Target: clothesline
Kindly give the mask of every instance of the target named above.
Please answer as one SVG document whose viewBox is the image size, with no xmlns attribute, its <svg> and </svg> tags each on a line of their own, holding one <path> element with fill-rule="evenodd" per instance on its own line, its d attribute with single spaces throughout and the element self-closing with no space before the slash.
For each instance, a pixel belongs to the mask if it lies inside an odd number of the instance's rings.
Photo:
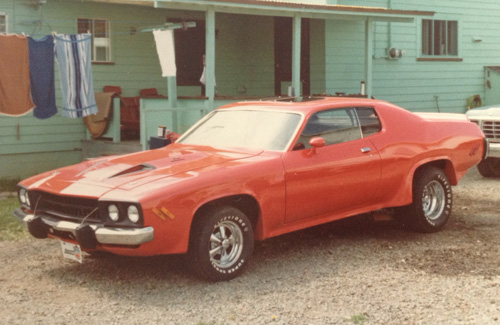
<svg viewBox="0 0 500 325">
<path fill-rule="evenodd" d="M 75 19 L 35 19 L 37 20 L 24 21 L 17 23 L 13 21 L 12 26 L 15 29 L 22 29 L 22 25 L 23 26 L 35 25 L 35 29 L 41 29 L 45 24 L 50 30 L 54 30 L 53 25 L 57 25 L 58 29 L 75 28 Z M 151 22 L 149 21 L 136 21 L 105 20 L 113 25 L 134 25 L 138 24 L 140 26 L 129 26 L 138 30 L 150 28 Z M 188 22 L 195 19 L 187 19 L 182 22 L 178 23 L 170 22 L 165 22 L 164 25 L 173 25 L 171 24 L 181 25 L 181 28 L 185 30 L 186 29 L 192 27 L 196 27 L 196 23 Z M 108 33 L 111 35 L 130 34 L 130 31 L 114 31 Z M 56 24 L 58 23 L 65 23 L 63 24 Z"/>
<path fill-rule="evenodd" d="M 39 39 L 14 34 L 0 37 L 0 89 L 5 96 L 0 97 L 0 114 L 15 116 L 23 115 L 33 110 L 34 116 L 43 119 L 51 117 L 57 113 L 55 98 L 54 62 L 57 57 L 59 69 L 62 97 L 63 116 L 75 118 L 82 117 L 96 113 L 97 109 L 93 87 L 91 64 L 91 34 L 65 34 L 47 35 Z"/>
</svg>

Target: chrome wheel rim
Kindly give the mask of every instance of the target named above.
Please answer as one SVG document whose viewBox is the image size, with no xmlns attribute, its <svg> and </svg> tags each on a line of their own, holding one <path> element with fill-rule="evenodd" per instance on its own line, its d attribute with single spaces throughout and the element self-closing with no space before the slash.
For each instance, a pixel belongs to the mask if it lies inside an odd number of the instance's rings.
<svg viewBox="0 0 500 325">
<path fill-rule="evenodd" d="M 423 192 L 422 199 L 422 204 L 423 210 L 427 218 L 431 220 L 434 220 L 440 217 L 445 207 L 446 196 L 444 188 L 438 181 L 434 180 L 426 185 Z"/>
<path fill-rule="evenodd" d="M 223 221 L 216 226 L 213 231 L 210 238 L 210 249 L 209 253 L 211 262 L 216 266 L 220 268 L 226 268 L 230 267 L 238 261 L 241 255 L 243 247 L 243 232 L 235 222 L 231 221 Z"/>
</svg>

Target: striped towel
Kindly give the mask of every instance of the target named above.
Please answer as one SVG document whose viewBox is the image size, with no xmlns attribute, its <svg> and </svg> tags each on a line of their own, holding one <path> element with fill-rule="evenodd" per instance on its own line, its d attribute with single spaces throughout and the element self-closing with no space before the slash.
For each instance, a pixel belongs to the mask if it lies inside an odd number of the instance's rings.
<svg viewBox="0 0 500 325">
<path fill-rule="evenodd" d="M 91 65 L 91 34 L 65 35 L 58 34 L 55 37 L 56 56 L 59 68 L 63 103 L 63 108 L 62 115 L 71 118 L 78 118 L 97 113 L 97 107 L 93 87 L 93 83 Z"/>
</svg>

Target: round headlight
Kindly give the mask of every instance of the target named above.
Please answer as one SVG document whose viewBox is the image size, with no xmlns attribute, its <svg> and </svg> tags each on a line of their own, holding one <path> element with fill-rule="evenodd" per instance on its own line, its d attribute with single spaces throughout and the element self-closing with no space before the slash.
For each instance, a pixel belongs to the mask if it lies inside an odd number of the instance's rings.
<svg viewBox="0 0 500 325">
<path fill-rule="evenodd" d="M 28 207 L 30 206 L 30 202 L 27 189 L 21 188 L 19 191 L 19 199 L 21 203 L 27 205 Z"/>
<path fill-rule="evenodd" d="M 112 204 L 108 206 L 108 215 L 111 220 L 115 222 L 118 221 L 119 217 L 119 210 L 117 206 L 113 204 Z"/>
<path fill-rule="evenodd" d="M 19 192 L 19 199 L 22 204 L 26 204 L 27 192 L 24 188 L 21 188 Z"/>
<path fill-rule="evenodd" d="M 134 205 L 130 205 L 127 210 L 128 218 L 131 222 L 136 223 L 138 222 L 140 218 L 138 208 Z"/>
</svg>

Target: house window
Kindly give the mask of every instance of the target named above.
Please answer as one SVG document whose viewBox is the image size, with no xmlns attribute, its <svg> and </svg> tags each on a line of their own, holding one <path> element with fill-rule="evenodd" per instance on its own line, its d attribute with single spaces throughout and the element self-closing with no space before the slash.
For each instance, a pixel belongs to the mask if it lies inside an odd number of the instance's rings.
<svg viewBox="0 0 500 325">
<path fill-rule="evenodd" d="M 94 19 L 78 18 L 78 33 L 88 33 L 92 34 L 92 61 L 97 62 L 111 62 L 111 46 L 110 25 L 108 20 L 100 19 Z"/>
<path fill-rule="evenodd" d="M 427 56 L 458 56 L 458 21 L 436 20 L 423 20 L 422 22 L 422 55 Z"/>
<path fill-rule="evenodd" d="M 8 32 L 7 27 L 7 14 L 4 13 L 0 13 L 0 33 L 6 33 Z"/>
</svg>

